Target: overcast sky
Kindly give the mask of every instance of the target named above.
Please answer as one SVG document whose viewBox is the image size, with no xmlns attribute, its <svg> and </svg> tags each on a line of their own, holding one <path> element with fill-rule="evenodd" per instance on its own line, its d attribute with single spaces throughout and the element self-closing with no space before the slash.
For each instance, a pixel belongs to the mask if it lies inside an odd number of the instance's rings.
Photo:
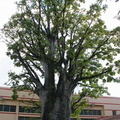
<svg viewBox="0 0 120 120">
<path fill-rule="evenodd" d="M 0 52 L 1 50 L 0 55 L 0 86 L 5 86 L 4 83 L 8 81 L 8 74 L 7 74 L 10 70 L 17 71 L 15 72 L 20 71 L 16 68 L 15 68 L 11 60 L 6 56 L 6 52 L 7 50 L 6 46 L 2 41 L 2 39 L 0 39 Z M 114 1 L 116 0 L 107 0 L 108 8 L 107 12 L 103 14 L 102 18 L 104 19 L 106 24 L 108 28 L 108 29 L 112 29 L 116 27 L 116 26 L 120 26 L 120 21 L 118 21 L 118 20 L 114 18 L 120 9 L 120 2 L 116 3 Z M 4 24 L 7 23 L 7 22 L 12 14 L 14 14 L 16 10 L 16 8 L 15 1 L 17 0 L 0 0 L 0 30 Z M 105 85 L 108 86 L 108 90 L 111 94 L 111 96 L 113 96 L 120 97 L 120 92 L 118 92 L 120 89 L 120 82 L 119 84 L 115 83 L 109 83 Z M 91 2 L 95 0 L 90 0 L 90 2 Z"/>
</svg>

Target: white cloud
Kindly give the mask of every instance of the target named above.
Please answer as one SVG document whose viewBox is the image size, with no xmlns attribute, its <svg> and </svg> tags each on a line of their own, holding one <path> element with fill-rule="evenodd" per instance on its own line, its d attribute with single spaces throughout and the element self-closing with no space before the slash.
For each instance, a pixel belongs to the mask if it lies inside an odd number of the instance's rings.
<svg viewBox="0 0 120 120">
<path fill-rule="evenodd" d="M 118 13 L 118 12 L 120 9 L 120 1 L 118 2 L 110 1 L 110 0 L 104 3 L 108 4 L 108 8 L 106 12 L 102 15 L 102 18 L 105 22 L 107 26 L 107 28 L 111 30 L 112 29 L 118 26 L 119 25 L 120 27 L 120 21 L 116 18 L 115 17 Z"/>
<path fill-rule="evenodd" d="M 4 83 L 8 80 L 8 73 L 7 75 L 8 71 L 9 71 L 14 68 L 12 61 L 6 56 L 7 47 L 6 47 L 5 43 L 1 42 L 4 40 L 0 39 L 0 85 L 2 85 L 3 87 Z M 7 23 L 7 22 L 11 16 L 11 15 L 15 13 L 16 9 L 15 0 L 0 0 L 0 29 L 2 28 L 5 23 Z"/>
<path fill-rule="evenodd" d="M 9 20 L 9 19 L 14 12 L 15 14 L 16 9 L 15 0 L 0 0 L 0 29 L 3 25 L 4 24 Z"/>
</svg>

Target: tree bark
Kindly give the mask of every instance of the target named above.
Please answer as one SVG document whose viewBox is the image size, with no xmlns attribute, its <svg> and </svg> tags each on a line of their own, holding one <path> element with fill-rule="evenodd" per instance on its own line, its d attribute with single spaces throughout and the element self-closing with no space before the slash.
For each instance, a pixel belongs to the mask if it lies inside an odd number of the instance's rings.
<svg viewBox="0 0 120 120">
<path fill-rule="evenodd" d="M 41 97 L 42 107 L 42 120 L 70 120 L 71 109 L 70 104 L 71 96 L 72 92 L 69 91 L 69 86 L 67 82 L 66 85 L 65 83 L 63 87 L 63 83 L 61 88 L 63 89 L 59 89 L 59 91 L 53 94 L 49 94 L 51 93 L 49 91 L 45 91 L 43 92 Z"/>
</svg>

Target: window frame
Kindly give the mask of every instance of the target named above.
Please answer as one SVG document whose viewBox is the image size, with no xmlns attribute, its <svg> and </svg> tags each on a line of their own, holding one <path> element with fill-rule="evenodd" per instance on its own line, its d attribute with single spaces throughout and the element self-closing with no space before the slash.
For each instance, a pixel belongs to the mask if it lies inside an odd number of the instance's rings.
<svg viewBox="0 0 120 120">
<path fill-rule="evenodd" d="M 95 116 L 101 116 L 102 114 L 101 110 L 89 110 L 85 109 L 81 111 L 80 115 L 84 115 Z"/>
<path fill-rule="evenodd" d="M 14 105 L 0 105 L 0 112 L 16 112 L 16 106 Z M 13 110 L 13 108 L 14 108 L 14 109 Z"/>
</svg>

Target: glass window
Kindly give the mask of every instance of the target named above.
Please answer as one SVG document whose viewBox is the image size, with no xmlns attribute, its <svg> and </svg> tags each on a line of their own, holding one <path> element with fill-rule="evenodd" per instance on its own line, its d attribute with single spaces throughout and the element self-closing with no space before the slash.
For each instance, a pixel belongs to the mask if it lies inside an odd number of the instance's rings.
<svg viewBox="0 0 120 120">
<path fill-rule="evenodd" d="M 96 110 L 93 110 L 93 115 L 97 115 L 97 114 Z"/>
<path fill-rule="evenodd" d="M 9 111 L 9 105 L 4 105 L 3 110 L 4 111 L 10 112 Z"/>
<path fill-rule="evenodd" d="M 30 107 L 20 106 L 19 108 L 19 112 L 32 113 L 40 113 L 40 111 L 38 107 Z"/>
<path fill-rule="evenodd" d="M 101 110 L 97 110 L 97 115 L 101 115 Z"/>
<path fill-rule="evenodd" d="M 27 106 L 24 110 L 25 113 L 31 113 L 29 106 L 28 108 Z"/>
<path fill-rule="evenodd" d="M 93 119 L 80 119 L 83 120 L 95 120 Z"/>
<path fill-rule="evenodd" d="M 89 110 L 84 110 L 84 115 L 89 115 Z"/>
<path fill-rule="evenodd" d="M 3 111 L 3 105 L 0 105 L 0 111 Z"/>
<path fill-rule="evenodd" d="M 19 112 L 24 112 L 25 111 L 24 108 L 25 107 L 19 106 Z"/>
<path fill-rule="evenodd" d="M 40 117 L 19 117 L 18 120 L 40 120 Z"/>
<path fill-rule="evenodd" d="M 36 113 L 35 108 L 31 108 L 30 112 L 32 113 Z"/>
<path fill-rule="evenodd" d="M 80 115 L 101 115 L 101 110 L 82 110 Z"/>
<path fill-rule="evenodd" d="M 72 118 L 69 120 L 77 120 L 77 118 Z"/>
<path fill-rule="evenodd" d="M 10 112 L 15 112 L 16 110 L 16 106 L 10 106 Z"/>
<path fill-rule="evenodd" d="M 19 117 L 18 120 L 24 120 L 24 117 Z"/>
<path fill-rule="evenodd" d="M 41 108 L 37 107 L 33 107 L 32 109 L 31 107 L 31 113 L 40 113 Z"/>
<path fill-rule="evenodd" d="M 25 117 L 25 120 L 31 120 L 30 117 Z"/>
<path fill-rule="evenodd" d="M 112 111 L 113 115 L 116 115 L 116 111 Z"/>
<path fill-rule="evenodd" d="M 41 118 L 39 117 L 37 117 L 36 120 L 41 120 Z"/>
<path fill-rule="evenodd" d="M 0 111 L 12 112 L 16 112 L 16 106 L 4 105 L 0 105 Z"/>
<path fill-rule="evenodd" d="M 84 115 L 84 110 L 82 110 L 80 114 L 83 115 Z"/>
<path fill-rule="evenodd" d="M 94 115 L 93 112 L 93 110 L 89 110 L 89 115 Z"/>
<path fill-rule="evenodd" d="M 30 118 L 30 120 L 37 120 L 37 118 L 33 117 L 35 118 Z M 40 118 L 38 119 L 40 120 Z"/>
</svg>

